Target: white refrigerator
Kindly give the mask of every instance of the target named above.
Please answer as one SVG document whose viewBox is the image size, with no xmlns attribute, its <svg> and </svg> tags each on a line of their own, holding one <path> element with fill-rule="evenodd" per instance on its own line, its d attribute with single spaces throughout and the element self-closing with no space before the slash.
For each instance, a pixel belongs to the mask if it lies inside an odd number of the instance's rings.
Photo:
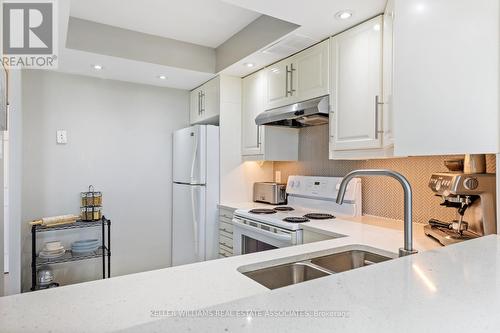
<svg viewBox="0 0 500 333">
<path fill-rule="evenodd" d="M 210 125 L 195 125 L 175 132 L 173 138 L 173 196 L 172 205 L 173 209 L 172 220 L 172 265 L 175 266 L 218 258 L 218 225 L 217 206 L 219 198 L 219 127 Z"/>
</svg>

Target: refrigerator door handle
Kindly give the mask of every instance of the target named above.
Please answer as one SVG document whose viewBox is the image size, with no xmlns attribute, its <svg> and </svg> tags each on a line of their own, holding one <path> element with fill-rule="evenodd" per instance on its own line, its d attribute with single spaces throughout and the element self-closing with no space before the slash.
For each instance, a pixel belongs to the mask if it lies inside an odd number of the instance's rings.
<svg viewBox="0 0 500 333">
<path fill-rule="evenodd" d="M 191 192 L 191 206 L 193 226 L 194 236 L 195 257 L 199 260 L 200 260 L 199 251 L 199 230 L 198 225 L 199 225 L 196 212 L 197 212 L 197 207 L 195 197 L 195 188 L 193 185 L 190 190 Z"/>
<path fill-rule="evenodd" d="M 198 152 L 198 139 L 195 132 L 193 132 L 193 136 L 195 147 L 194 145 L 192 160 L 190 177 L 191 183 L 195 183 L 196 181 L 194 174 Z"/>
</svg>

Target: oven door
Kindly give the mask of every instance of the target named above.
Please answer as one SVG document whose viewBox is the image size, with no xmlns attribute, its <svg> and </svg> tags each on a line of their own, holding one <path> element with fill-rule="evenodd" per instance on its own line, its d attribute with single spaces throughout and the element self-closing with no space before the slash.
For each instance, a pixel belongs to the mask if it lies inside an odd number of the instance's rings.
<svg viewBox="0 0 500 333">
<path fill-rule="evenodd" d="M 301 231 L 293 231 L 280 228 L 254 221 L 235 217 L 233 220 L 233 247 L 234 255 L 244 254 L 264 251 L 284 247 L 300 244 L 300 239 Z"/>
</svg>

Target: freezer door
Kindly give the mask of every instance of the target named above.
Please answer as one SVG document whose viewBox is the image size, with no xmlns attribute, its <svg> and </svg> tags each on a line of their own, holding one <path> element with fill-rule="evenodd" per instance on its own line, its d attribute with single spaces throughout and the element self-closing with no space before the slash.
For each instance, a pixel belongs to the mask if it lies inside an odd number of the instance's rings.
<svg viewBox="0 0 500 333">
<path fill-rule="evenodd" d="M 177 183 L 192 184 L 206 184 L 206 126 L 200 125 L 191 127 L 182 129 L 175 132 L 173 139 L 173 181 Z"/>
<path fill-rule="evenodd" d="M 205 246 L 206 222 L 205 214 L 206 194 L 206 190 L 205 186 L 195 185 L 173 184 L 173 199 L 172 242 L 172 265 L 174 266 L 197 262 L 206 260 Z"/>
</svg>

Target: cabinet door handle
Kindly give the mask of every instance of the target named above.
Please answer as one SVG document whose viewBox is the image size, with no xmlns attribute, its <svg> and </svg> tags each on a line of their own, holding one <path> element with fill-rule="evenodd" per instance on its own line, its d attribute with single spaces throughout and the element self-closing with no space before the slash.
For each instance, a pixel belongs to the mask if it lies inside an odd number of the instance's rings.
<svg viewBox="0 0 500 333">
<path fill-rule="evenodd" d="M 289 92 L 290 94 L 288 87 L 288 77 L 290 70 L 289 72 L 288 65 L 286 65 L 286 72 L 285 85 L 286 93 L 285 97 L 288 97 Z"/>
<path fill-rule="evenodd" d="M 198 94 L 198 115 L 201 115 L 201 91 L 199 91 Z"/>
<path fill-rule="evenodd" d="M 293 64 L 293 62 L 290 66 L 290 95 L 293 96 L 293 94 L 296 90 L 293 87 L 293 72 L 297 69 L 294 69 Z"/>
<path fill-rule="evenodd" d="M 201 92 L 201 111 L 200 111 L 202 115 L 205 111 L 205 94 L 202 90 Z"/>
<path fill-rule="evenodd" d="M 257 125 L 257 140 L 256 138 L 257 144 L 257 148 L 259 148 L 261 143 L 260 140 L 260 125 Z"/>
<path fill-rule="evenodd" d="M 377 94 L 375 97 L 375 139 L 378 139 L 379 137 L 379 133 L 383 133 L 383 131 L 379 131 L 379 105 L 383 105 L 384 103 L 380 101 L 380 98 Z"/>
</svg>

